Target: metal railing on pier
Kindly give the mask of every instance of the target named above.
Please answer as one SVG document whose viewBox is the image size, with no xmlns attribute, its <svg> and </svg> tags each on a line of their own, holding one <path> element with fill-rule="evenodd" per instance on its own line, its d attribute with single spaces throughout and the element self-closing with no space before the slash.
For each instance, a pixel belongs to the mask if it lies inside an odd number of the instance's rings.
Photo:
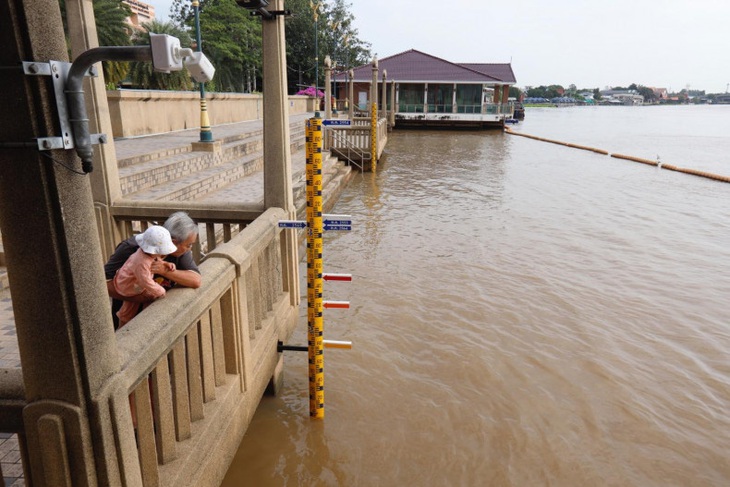
<svg viewBox="0 0 730 487">
<path fill-rule="evenodd" d="M 349 161 L 362 170 L 364 161 L 372 160 L 372 132 L 370 119 L 358 117 L 352 120 L 350 126 L 330 126 L 326 128 L 324 148 L 341 159 Z M 383 152 L 388 140 L 388 122 L 386 118 L 379 118 L 377 125 L 377 153 L 378 159 Z"/>
</svg>

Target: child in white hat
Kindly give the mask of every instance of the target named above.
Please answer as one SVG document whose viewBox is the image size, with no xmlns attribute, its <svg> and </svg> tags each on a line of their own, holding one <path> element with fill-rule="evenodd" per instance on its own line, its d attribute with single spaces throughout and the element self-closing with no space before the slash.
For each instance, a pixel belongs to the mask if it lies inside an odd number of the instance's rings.
<svg viewBox="0 0 730 487">
<path fill-rule="evenodd" d="M 151 226 L 143 233 L 136 235 L 135 239 L 139 245 L 139 249 L 127 259 L 125 263 L 117 272 L 113 281 L 117 293 L 122 296 L 127 297 L 141 296 L 150 302 L 164 296 L 166 292 L 164 288 L 153 280 L 153 274 L 151 270 L 152 263 L 157 260 L 161 261 L 168 271 L 175 271 L 175 265 L 163 260 L 165 256 L 176 251 L 177 247 L 172 241 L 169 231 L 161 226 Z M 141 303 L 125 300 L 117 314 L 120 321 L 120 327 L 132 319 L 137 313 Z"/>
</svg>

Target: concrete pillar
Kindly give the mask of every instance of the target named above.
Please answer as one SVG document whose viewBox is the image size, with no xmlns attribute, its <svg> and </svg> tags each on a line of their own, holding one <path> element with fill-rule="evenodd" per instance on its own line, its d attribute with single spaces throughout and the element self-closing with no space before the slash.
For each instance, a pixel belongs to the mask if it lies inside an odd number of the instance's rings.
<svg viewBox="0 0 730 487">
<path fill-rule="evenodd" d="M 325 119 L 332 119 L 332 108 L 331 101 L 332 97 L 331 82 L 331 74 L 332 70 L 331 65 L 331 59 L 329 55 L 327 55 L 324 60 L 325 72 L 325 98 L 324 102 L 325 110 Z"/>
<path fill-rule="evenodd" d="M 398 104 L 396 97 L 396 85 L 395 80 L 391 80 L 391 94 L 390 98 L 391 110 L 389 114 L 390 118 L 390 126 L 394 128 L 395 122 L 395 115 L 397 110 Z"/>
<path fill-rule="evenodd" d="M 496 85 L 494 86 L 493 103 L 498 104 L 500 99 L 501 87 L 500 85 Z"/>
<path fill-rule="evenodd" d="M 107 99 L 105 81 L 103 75 L 102 64 L 97 64 L 98 77 L 87 77 L 84 83 L 84 87 L 89 123 L 90 133 L 103 133 L 107 135 L 106 144 L 94 145 L 94 170 L 90 175 L 97 227 L 101 241 L 102 251 L 105 257 L 111 255 L 117 244 L 124 237 L 122 226 L 115 223 L 110 213 L 110 206 L 122 197 L 120 181 Z M 93 13 L 93 5 L 91 0 L 66 0 L 68 32 L 73 60 L 82 53 L 99 45 Z"/>
<path fill-rule="evenodd" d="M 387 70 L 384 69 L 382 73 L 381 99 L 380 101 L 381 105 L 381 113 L 383 118 L 387 118 Z"/>
<path fill-rule="evenodd" d="M 284 209 L 290 219 L 296 219 L 296 210 L 293 199 L 288 99 L 287 88 L 285 27 L 285 16 L 276 16 L 270 20 L 262 19 L 264 120 L 263 121 L 264 143 L 264 205 L 266 209 L 276 207 Z M 298 255 L 297 241 L 294 232 L 287 231 L 282 234 L 284 239 L 282 243 L 284 274 L 284 290 L 290 293 L 292 306 L 299 303 Z M 273 0 L 268 10 L 284 10 L 284 0 Z"/>
<path fill-rule="evenodd" d="M 502 94 L 501 101 L 503 113 L 507 113 L 506 105 L 508 104 L 509 92 L 509 86 L 507 85 L 503 85 L 502 88 Z"/>
<path fill-rule="evenodd" d="M 378 78 L 378 60 L 376 55 L 372 62 L 372 76 L 370 94 L 370 103 L 369 112 L 373 106 L 377 107 L 378 99 L 378 92 L 377 88 Z"/>
<path fill-rule="evenodd" d="M 458 112 L 457 101 L 457 85 L 455 82 L 453 86 L 452 99 L 452 113 L 456 113 Z"/>
<path fill-rule="evenodd" d="M 141 485 L 126 391 L 116 385 L 120 368 L 102 265 L 103 261 L 95 220 L 90 177 L 67 169 L 80 170 L 81 164 L 74 151 L 56 150 L 40 152 L 35 148 L 0 148 L 0 221 L 13 295 L 13 304 L 27 406 L 23 409 L 24 434 L 19 436 L 27 454 L 26 484 L 35 486 L 60 485 L 88 486 L 105 485 Z M 0 66 L 20 66 L 21 61 L 47 62 L 51 60 L 67 61 L 67 48 L 57 0 L 0 0 L 0 9 L 5 15 L 0 40 L 4 47 L 0 53 Z M 21 69 L 6 69 L 0 77 L 3 113 L 12 115 L 0 119 L 4 140 L 20 143 L 32 142 L 39 137 L 60 135 L 55 99 L 49 79 L 24 75 Z M 84 10 L 90 5 L 79 4 Z"/>
<path fill-rule="evenodd" d="M 354 116 L 354 107 L 355 103 L 354 96 L 354 71 L 349 69 L 348 74 L 349 78 L 348 89 L 348 116 L 349 120 L 353 120 Z"/>
<path fill-rule="evenodd" d="M 483 114 L 487 114 L 486 99 L 486 91 L 488 87 L 485 83 L 482 86 L 482 92 L 480 100 L 481 104 L 481 108 L 480 112 Z"/>
<path fill-rule="evenodd" d="M 423 99 L 424 109 L 424 114 L 429 112 L 428 111 L 428 83 L 425 83 L 424 88 L 424 95 Z"/>
</svg>

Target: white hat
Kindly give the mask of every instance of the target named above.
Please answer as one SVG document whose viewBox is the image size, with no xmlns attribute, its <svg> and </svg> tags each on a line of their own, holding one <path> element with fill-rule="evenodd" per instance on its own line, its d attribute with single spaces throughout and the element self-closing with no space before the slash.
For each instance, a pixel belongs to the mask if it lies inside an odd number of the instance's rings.
<svg viewBox="0 0 730 487">
<path fill-rule="evenodd" d="M 168 255 L 176 251 L 177 247 L 172 241 L 169 231 L 165 227 L 155 225 L 150 227 L 143 233 L 136 235 L 136 240 L 141 249 L 148 254 Z"/>
</svg>

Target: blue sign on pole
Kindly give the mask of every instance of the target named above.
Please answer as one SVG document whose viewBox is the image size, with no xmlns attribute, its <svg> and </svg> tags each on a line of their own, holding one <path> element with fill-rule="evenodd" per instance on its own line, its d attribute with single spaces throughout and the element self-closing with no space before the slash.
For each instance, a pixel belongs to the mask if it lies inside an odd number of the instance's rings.
<svg viewBox="0 0 730 487">
<path fill-rule="evenodd" d="M 342 226 L 340 225 L 350 226 L 352 223 L 352 216 L 345 214 L 323 214 L 324 224 L 327 225 L 331 225 Z"/>
<path fill-rule="evenodd" d="M 278 222 L 278 226 L 282 228 L 294 228 L 303 229 L 307 227 L 307 222 L 305 221 L 289 220 L 281 220 Z"/>
<path fill-rule="evenodd" d="M 331 225 L 325 224 L 324 226 L 324 230 L 327 231 L 348 231 L 352 230 L 352 226 L 350 225 Z"/>
<path fill-rule="evenodd" d="M 325 126 L 349 126 L 351 125 L 351 121 L 346 119 L 338 120 L 340 119 L 326 119 L 321 122 Z"/>
</svg>

